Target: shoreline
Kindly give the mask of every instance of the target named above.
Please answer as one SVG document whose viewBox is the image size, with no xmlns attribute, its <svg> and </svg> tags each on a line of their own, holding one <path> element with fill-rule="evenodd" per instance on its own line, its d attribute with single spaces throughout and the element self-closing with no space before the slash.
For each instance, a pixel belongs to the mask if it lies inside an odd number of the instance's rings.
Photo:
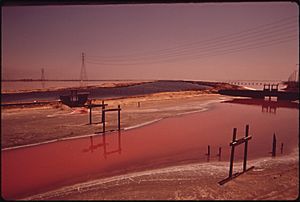
<svg viewBox="0 0 300 202">
<path fill-rule="evenodd" d="M 45 81 L 48 82 L 56 82 L 67 83 L 71 82 L 79 84 L 73 86 L 55 87 L 40 88 L 28 89 L 11 90 L 11 89 L 4 90 L 0 93 L 5 94 L 12 94 L 23 93 L 42 92 L 46 92 L 63 91 L 67 91 L 72 89 L 87 90 L 93 88 L 110 88 L 123 87 L 127 87 L 133 85 L 137 85 L 150 82 L 154 82 L 157 80 L 108 80 L 106 81 L 89 81 L 92 82 L 96 83 L 98 82 L 100 84 L 89 84 L 84 86 L 80 86 L 80 81 Z M 4 82 L 15 82 L 42 83 L 42 81 L 1 81 Z"/>
<path fill-rule="evenodd" d="M 85 137 L 95 134 L 97 129 L 101 131 L 102 125 L 96 122 L 89 126 L 87 122 L 89 110 L 85 108 L 70 108 L 62 104 L 56 105 L 49 104 L 45 106 L 33 106 L 24 108 L 20 107 L 6 108 L 2 110 L 2 122 L 7 117 L 11 119 L 3 125 L 13 125 L 13 122 L 19 120 L 18 128 L 10 132 L 5 127 L 2 133 L 2 140 L 5 140 L 2 144 L 2 151 L 29 146 L 32 146 L 76 138 Z M 109 107 L 114 107 L 120 104 L 122 109 L 121 116 L 121 128 L 126 131 L 145 126 L 167 118 L 205 111 L 210 108 L 216 103 L 229 99 L 225 96 L 221 96 L 217 94 L 209 94 L 193 91 L 185 91 L 183 92 L 170 92 L 156 93 L 147 95 L 105 100 Z M 38 133 L 40 141 L 36 141 L 28 139 L 26 142 L 16 144 L 7 142 L 14 139 L 9 139 L 6 141 L 6 137 L 16 134 L 20 138 L 30 136 L 35 133 L 34 128 L 29 128 L 25 125 L 34 125 L 38 128 L 42 126 L 36 125 L 36 117 L 38 116 L 41 122 L 46 122 L 49 127 L 44 139 Z M 107 125 L 112 129 L 116 128 L 117 123 L 114 113 L 107 116 L 112 123 Z M 96 107 L 93 111 L 93 119 L 98 119 L 102 116 Z M 64 126 L 66 130 L 58 130 L 57 124 Z M 98 99 L 93 101 L 98 105 L 102 101 Z M 28 119 L 28 123 L 23 124 L 24 118 Z M 74 123 L 77 124 L 76 128 L 70 126 Z M 64 117 L 64 124 L 59 121 Z M 140 107 L 136 106 L 138 102 L 142 105 Z M 17 114 L 20 118 L 14 118 Z M 18 135 L 23 133 L 23 136 Z"/>
<path fill-rule="evenodd" d="M 110 135 L 98 135 L 88 138 L 73 138 L 68 141 L 61 141 L 29 148 L 2 151 L 2 172 L 2 181 L 5 185 L 3 194 L 7 198 L 21 198 L 45 192 L 69 185 L 101 178 L 133 172 L 140 170 L 145 170 L 195 162 L 204 162 L 208 160 L 205 154 L 208 143 L 212 148 L 212 155 L 211 160 L 217 159 L 216 155 L 217 147 L 222 147 L 222 159 L 220 163 L 229 157 L 229 149 L 228 144 L 231 135 L 232 127 L 244 128 L 244 124 L 251 120 L 250 135 L 254 131 L 255 138 L 249 146 L 249 161 L 255 157 L 267 156 L 269 151 L 268 146 L 259 146 L 262 144 L 267 145 L 271 142 L 265 134 L 271 134 L 272 130 L 290 132 L 289 136 L 277 135 L 279 141 L 283 141 L 285 145 L 284 154 L 288 154 L 295 145 L 295 140 L 299 140 L 295 135 L 297 121 L 294 120 L 297 112 L 293 111 L 288 120 L 288 125 L 280 123 L 269 116 L 265 116 L 257 106 L 248 106 L 228 104 L 215 104 L 212 110 L 207 110 L 203 112 L 166 118 L 154 124 L 122 132 L 122 135 L 117 133 Z M 211 102 L 211 98 L 220 98 L 220 95 L 200 95 L 196 98 L 191 94 L 191 99 L 187 102 L 187 92 L 179 94 L 166 93 L 149 97 L 146 102 L 141 105 L 142 109 L 136 106 L 136 99 L 131 100 L 125 99 L 122 103 L 128 114 L 138 117 L 137 121 L 144 121 L 146 117 L 160 116 L 170 117 L 176 108 L 176 114 L 183 109 L 199 107 L 201 102 L 200 109 L 207 108 L 207 102 Z M 60 117 L 65 122 L 72 117 L 78 121 L 78 115 L 85 119 L 87 114 L 80 111 L 71 111 L 67 110 L 60 114 L 51 114 L 50 118 Z M 113 106 L 120 103 L 120 100 L 114 100 L 109 103 Z M 224 118 L 221 114 L 232 114 L 230 119 Z M 25 113 L 25 117 L 31 117 L 32 110 L 27 110 L 31 114 Z M 290 113 L 290 110 L 283 109 L 281 114 Z M 247 118 L 243 116 L 242 110 L 248 112 Z M 266 128 L 265 125 L 275 124 L 273 128 Z M 13 110 L 12 117 L 21 112 Z M 236 160 L 241 158 L 237 148 Z M 26 175 L 18 172 L 21 166 Z M 126 119 L 126 112 L 121 116 Z M 217 122 L 219 127 L 214 127 Z M 260 120 L 264 120 L 261 126 Z M 75 128 L 82 127 L 87 125 L 82 125 Z M 178 99 L 174 99 L 175 94 Z M 167 100 L 162 101 L 162 97 Z M 45 121 L 49 124 L 49 119 Z M 276 130 L 276 125 L 280 126 Z M 148 186 L 147 190 L 152 190 Z"/>
<path fill-rule="evenodd" d="M 47 101 L 58 100 L 61 95 L 65 95 L 70 94 L 70 90 L 76 90 L 89 93 L 89 99 L 104 99 L 118 97 L 123 97 L 145 95 L 162 92 L 166 92 L 195 91 L 200 91 L 214 93 L 221 89 L 244 89 L 241 87 L 234 85 L 218 82 L 193 81 L 175 80 L 155 80 L 153 81 L 135 82 L 108 83 L 104 83 L 101 87 L 101 85 L 86 86 L 72 87 L 52 89 L 53 90 L 37 91 L 35 90 L 23 92 L 5 93 L 2 92 L 2 104 L 8 104 L 24 102 Z"/>
<path fill-rule="evenodd" d="M 138 124 L 134 125 L 131 125 L 120 130 L 122 131 L 126 131 L 131 130 L 150 125 L 165 119 L 187 115 L 196 113 L 200 113 L 204 111 L 211 110 L 212 110 L 213 105 L 212 107 L 211 105 L 227 100 L 231 100 L 230 99 L 226 99 L 222 98 L 223 99 L 215 100 L 211 100 L 203 104 L 207 105 L 207 108 L 200 109 L 196 109 L 193 111 L 182 112 L 176 113 L 167 117 L 163 117 L 151 120 L 146 122 L 142 122 Z M 12 150 L 22 148 L 32 147 L 61 141 L 65 141 L 75 139 L 79 139 L 88 137 L 92 137 L 101 135 L 102 134 L 98 134 L 92 133 L 94 134 L 88 134 L 86 135 L 69 137 L 54 139 L 43 142 L 34 143 L 30 144 L 15 146 L 3 148 L 0 150 L 3 151 Z M 112 130 L 114 131 L 107 131 L 106 134 L 108 135 L 113 132 L 117 132 L 117 130 Z M 119 99 L 115 99 L 113 100 L 117 100 Z M 125 99 L 127 98 L 122 98 Z"/>
<path fill-rule="evenodd" d="M 294 132 L 297 131 L 295 117 L 297 113 L 294 109 L 288 125 L 279 123 L 280 119 L 274 122 L 273 118 L 267 115 L 268 119 L 265 120 L 266 114 L 261 113 L 259 108 L 255 106 L 244 106 L 229 104 L 217 104 L 214 109 L 198 113 L 165 119 L 157 123 L 132 130 L 125 131 L 120 134 L 116 132 L 110 135 L 99 135 L 88 138 L 74 138 L 68 141 L 62 141 L 34 147 L 7 151 L 2 151 L 2 172 L 2 178 L 4 185 L 4 196 L 8 198 L 20 198 L 56 189 L 65 186 L 87 181 L 93 178 L 102 178 L 137 171 L 195 162 L 204 162 L 208 160 L 205 154 L 208 145 L 212 145 L 212 155 L 210 160 L 219 159 L 216 156 L 218 147 L 222 147 L 222 157 L 219 161 L 223 161 L 229 157 L 230 149 L 227 144 L 231 138 L 232 127 L 244 128 L 244 124 L 251 120 L 250 134 L 256 136 L 249 146 L 249 160 L 264 156 L 268 156 L 270 139 L 268 134 L 274 130 L 290 131 L 290 136 L 277 134 L 278 141 L 283 141 L 285 145 L 284 154 L 289 154 L 293 148 L 297 146 L 294 141 L 299 139 Z M 238 116 L 242 110 L 248 111 L 247 118 Z M 241 159 L 241 146 L 237 150 L 236 160 Z M 227 119 L 219 114 L 231 114 L 232 119 Z M 160 101 L 160 105 L 166 108 L 170 106 Z M 290 113 L 290 110 L 283 109 L 281 114 Z M 264 127 L 274 123 L 274 127 L 268 129 Z M 18 172 L 21 166 L 26 175 Z M 257 124 L 263 119 L 261 127 Z M 153 102 L 147 103 L 153 108 Z M 149 109 L 145 103 L 144 109 Z M 292 130 L 288 130 L 291 123 Z M 200 103 L 196 98 L 196 103 Z M 188 101 L 188 106 L 192 105 Z M 219 123 L 217 128 L 215 123 Z"/>
<path fill-rule="evenodd" d="M 289 158 L 298 147 L 295 143 L 298 123 L 295 119 L 299 112 L 280 108 L 276 118 L 261 111 L 261 106 L 245 105 L 237 105 L 230 102 L 219 104 L 232 97 L 192 90 L 175 92 L 160 92 L 151 94 L 119 98 L 107 99 L 108 108 L 113 108 L 120 105 L 122 109 L 121 120 L 122 135 L 116 131 L 100 135 L 98 131 L 102 131 L 101 116 L 101 108 L 93 109 L 93 124 L 88 125 L 89 111 L 85 108 L 70 108 L 63 105 L 52 105 L 29 107 L 6 108 L 2 113 L 2 122 L 6 127 L 2 127 L 2 182 L 5 186 L 3 193 L 6 198 L 23 198 L 48 193 L 66 186 L 72 190 L 70 199 L 151 199 L 155 197 L 159 199 L 190 199 L 188 197 L 195 199 L 207 199 L 198 191 L 209 187 L 206 193 L 209 199 L 231 199 L 220 190 L 215 194 L 215 181 L 227 176 L 228 166 L 226 160 L 229 156 L 230 150 L 228 146 L 232 132 L 232 127 L 237 127 L 241 136 L 246 124 L 250 124 L 250 135 L 254 135 L 249 148 L 249 165 L 259 159 L 268 159 L 269 145 L 272 132 L 276 130 L 277 140 L 284 143 L 284 155 L 280 154 L 274 160 Z M 294 181 L 299 174 L 294 172 L 299 169 L 295 164 L 300 158 L 294 156 L 294 161 L 287 165 L 293 170 L 287 170 L 288 176 Z M 112 113 L 107 116 L 107 130 L 116 129 L 117 123 L 116 114 Z M 157 170 L 167 169 L 167 175 L 155 172 L 150 179 L 145 175 L 134 176 L 135 173 L 150 172 Z M 217 166 L 227 171 L 218 172 L 210 179 L 211 173 L 209 169 L 203 172 L 204 167 Z M 272 175 L 266 174 L 270 177 L 278 174 L 276 168 L 285 169 L 281 161 L 269 169 Z M 237 151 L 235 168 L 239 168 L 241 155 L 238 147 Z M 93 181 L 97 184 L 94 192 L 84 187 L 86 181 L 92 187 Z M 205 154 L 208 145 L 212 146 L 212 156 L 209 160 Z M 110 187 L 103 186 L 101 179 L 119 179 L 108 183 Z M 185 167 L 183 174 L 168 169 L 174 167 Z M 216 161 L 217 148 L 222 147 L 222 158 Z M 154 193 L 152 187 L 159 187 L 166 192 Z M 202 169 L 190 171 L 189 167 L 195 165 Z M 79 184 L 83 187 L 75 191 L 72 187 Z M 196 184 L 199 190 L 193 190 L 191 181 Z M 68 196 L 59 196 L 54 199 L 69 199 Z M 119 190 L 126 195 L 118 195 L 113 190 Z M 95 99 L 94 104 L 101 103 L 102 99 Z M 287 186 L 289 180 L 284 178 L 283 183 Z M 274 187 L 272 183 L 265 186 L 270 189 Z M 18 173 L 21 166 L 25 173 Z M 293 191 L 288 197 L 296 195 L 292 186 Z M 274 190 L 281 190 L 279 184 Z M 136 191 L 138 195 L 129 195 Z M 239 192 L 236 196 L 244 197 Z M 226 114 L 230 115 L 229 119 L 224 116 Z M 254 180 L 259 180 L 259 174 Z M 128 173 L 133 174 L 128 177 Z"/>
<path fill-rule="evenodd" d="M 134 171 L 129 173 L 87 181 L 69 186 L 65 186 L 58 189 L 20 199 L 23 200 L 97 200 L 112 200 L 117 199 L 121 200 L 142 199 L 161 199 L 166 200 L 191 199 L 195 200 L 200 199 L 206 199 L 210 200 L 221 199 L 229 199 L 233 200 L 240 199 L 245 199 L 243 194 L 250 195 L 249 200 L 270 199 L 295 199 L 300 196 L 298 190 L 299 184 L 294 184 L 297 180 L 297 175 L 290 185 L 285 184 L 285 186 L 290 186 L 291 190 L 292 196 L 286 198 L 281 195 L 276 195 L 273 190 L 263 189 L 264 194 L 260 193 L 253 194 L 251 190 L 244 190 L 237 195 L 229 196 L 218 194 L 213 195 L 208 192 L 213 190 L 208 187 L 214 187 L 220 190 L 225 189 L 232 192 L 235 186 L 246 188 L 248 183 L 236 184 L 237 181 L 249 181 L 242 178 L 249 178 L 250 175 L 251 184 L 258 184 L 257 179 L 262 174 L 269 177 L 276 172 L 275 176 L 283 178 L 287 175 L 286 171 L 289 166 L 292 166 L 290 172 L 299 174 L 299 151 L 296 147 L 290 154 L 274 158 L 270 157 L 261 157 L 254 159 L 248 160 L 248 166 L 254 166 L 254 169 L 232 180 L 224 185 L 219 185 L 217 180 L 222 180 L 222 176 L 226 179 L 229 165 L 229 162 L 221 161 L 223 162 L 213 161 L 209 162 L 191 163 L 180 165 L 175 165 L 139 171 Z M 181 193 L 181 197 L 168 185 L 164 185 L 165 182 L 176 185 L 181 182 L 188 180 L 192 181 L 192 178 L 186 178 L 193 173 L 197 173 L 193 177 L 199 182 L 196 184 L 206 188 L 206 192 L 201 198 L 201 193 L 191 193 L 196 190 L 186 190 Z M 161 189 L 167 189 L 165 194 L 172 191 L 173 197 L 167 197 L 150 194 L 146 194 L 155 182 L 160 182 Z M 119 194 L 108 190 L 121 189 L 131 189 L 133 188 L 135 192 L 134 196 L 127 192 L 127 195 L 120 198 Z M 242 170 L 242 161 L 235 162 L 235 172 Z M 201 178 L 207 178 L 204 176 L 209 176 L 213 178 L 209 182 L 201 183 Z M 279 167 L 283 170 L 277 172 Z M 178 172 L 180 176 L 184 176 L 184 178 L 178 177 Z M 186 184 L 182 186 L 192 186 Z M 104 194 L 108 192 L 111 194 Z M 276 177 L 271 178 L 276 179 Z"/>
</svg>

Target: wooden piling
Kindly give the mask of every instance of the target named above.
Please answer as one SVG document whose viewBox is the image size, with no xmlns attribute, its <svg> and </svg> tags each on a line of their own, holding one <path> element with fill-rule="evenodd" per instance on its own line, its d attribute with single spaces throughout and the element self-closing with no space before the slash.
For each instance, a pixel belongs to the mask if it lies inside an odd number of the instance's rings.
<svg viewBox="0 0 300 202">
<path fill-rule="evenodd" d="M 218 154 L 217 154 L 219 162 L 221 159 L 221 147 L 219 147 Z"/>
<path fill-rule="evenodd" d="M 208 145 L 207 150 L 207 154 L 205 155 L 210 156 L 210 145 Z"/>
<path fill-rule="evenodd" d="M 274 132 L 273 136 L 273 140 L 272 151 L 272 157 L 275 157 L 276 155 L 276 136 Z"/>
<path fill-rule="evenodd" d="M 247 159 L 247 155 L 248 141 L 245 141 L 244 154 L 243 170 L 245 173 L 246 169 Z M 246 125 L 245 137 L 247 138 L 249 134 L 249 125 Z"/>
<path fill-rule="evenodd" d="M 118 130 L 120 131 L 121 130 L 120 121 L 120 113 L 121 109 L 119 104 L 118 106 Z"/>
<path fill-rule="evenodd" d="M 231 152 L 230 163 L 229 174 L 229 178 L 233 177 L 232 176 L 233 168 L 234 152 L 235 148 L 233 144 L 231 147 Z M 237 128 L 234 128 L 233 131 L 233 135 L 232 142 L 235 142 L 236 140 L 236 136 Z"/>
<path fill-rule="evenodd" d="M 105 133 L 105 110 L 102 110 L 102 121 L 103 129 L 103 133 Z"/>
<path fill-rule="evenodd" d="M 219 184 L 222 185 L 233 179 L 242 174 L 254 168 L 254 166 L 249 167 L 251 168 L 246 169 L 247 153 L 247 143 L 251 138 L 252 140 L 252 136 L 249 136 L 249 125 L 246 125 L 246 133 L 245 137 L 238 139 L 236 139 L 237 128 L 234 128 L 233 131 L 233 135 L 232 142 L 229 144 L 231 147 L 230 165 L 229 170 L 229 177 L 228 177 L 225 179 L 220 181 Z M 235 147 L 244 143 L 245 143 L 244 159 L 243 168 L 243 172 L 238 172 L 232 175 L 233 169 L 234 151 Z"/>
<path fill-rule="evenodd" d="M 89 103 L 89 111 L 90 109 L 89 116 L 89 124 L 92 124 L 92 100 L 90 100 Z"/>
<path fill-rule="evenodd" d="M 104 117 L 104 111 L 105 109 L 104 100 L 102 100 L 102 115 L 101 120 L 103 124 L 105 118 Z"/>
<path fill-rule="evenodd" d="M 217 156 L 221 157 L 221 149 L 223 148 L 219 147 L 219 151 Z"/>
</svg>

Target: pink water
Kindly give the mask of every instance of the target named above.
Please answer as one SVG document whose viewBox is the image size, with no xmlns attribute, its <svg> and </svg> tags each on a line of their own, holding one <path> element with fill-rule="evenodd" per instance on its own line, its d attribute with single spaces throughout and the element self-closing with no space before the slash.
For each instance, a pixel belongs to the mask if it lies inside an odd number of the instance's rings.
<svg viewBox="0 0 300 202">
<path fill-rule="evenodd" d="M 280 153 L 280 144 L 284 142 L 284 155 L 290 152 L 298 146 L 299 118 L 299 109 L 277 108 L 276 113 L 270 113 L 262 112 L 261 106 L 243 105 L 228 103 L 215 104 L 213 109 L 203 112 L 166 119 L 151 125 L 127 131 L 117 132 L 110 134 L 58 142 L 38 146 L 2 151 L 2 196 L 6 199 L 14 199 L 45 192 L 63 186 L 94 179 L 100 177 L 108 176 L 170 165 L 183 164 L 189 162 L 207 162 L 207 145 L 211 145 L 211 154 L 210 161 L 228 161 L 230 149 L 229 144 L 232 138 L 232 128 L 237 127 L 237 138 L 243 137 L 245 132 L 245 125 L 249 123 L 250 133 L 253 137 L 249 144 L 248 154 L 250 159 L 270 155 L 273 133 L 276 133 L 277 141 L 277 152 Z M 242 159 L 243 146 L 239 146 L 236 150 L 236 160 Z M 222 159 L 217 158 L 218 147 L 222 147 Z"/>
</svg>

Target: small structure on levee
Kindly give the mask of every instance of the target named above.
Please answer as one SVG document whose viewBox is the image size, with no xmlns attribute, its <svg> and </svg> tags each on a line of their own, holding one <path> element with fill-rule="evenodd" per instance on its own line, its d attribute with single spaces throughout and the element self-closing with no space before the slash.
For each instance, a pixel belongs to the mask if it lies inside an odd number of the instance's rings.
<svg viewBox="0 0 300 202">
<path fill-rule="evenodd" d="M 80 92 L 80 93 L 76 90 L 71 90 L 71 94 L 69 95 L 61 95 L 60 97 L 60 101 L 61 99 L 62 103 L 70 107 L 83 107 L 85 104 L 87 102 L 89 93 L 87 92 Z"/>
</svg>

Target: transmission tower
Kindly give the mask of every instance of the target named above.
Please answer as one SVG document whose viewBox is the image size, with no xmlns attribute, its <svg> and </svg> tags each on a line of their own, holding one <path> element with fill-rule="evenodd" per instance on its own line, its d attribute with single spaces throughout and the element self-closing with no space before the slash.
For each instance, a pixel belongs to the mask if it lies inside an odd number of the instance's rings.
<svg viewBox="0 0 300 202">
<path fill-rule="evenodd" d="M 289 76 L 288 81 L 294 82 L 298 82 L 299 80 L 299 72 L 300 71 L 296 70 Z"/>
<path fill-rule="evenodd" d="M 44 68 L 42 68 L 41 71 L 41 81 L 45 81 Z"/>
<path fill-rule="evenodd" d="M 44 68 L 42 68 L 41 71 L 41 76 L 42 88 L 45 88 L 45 79 Z"/>
<path fill-rule="evenodd" d="M 84 83 L 82 82 L 87 80 L 87 75 L 85 65 L 85 55 L 86 54 L 82 53 L 82 62 L 80 76 L 81 85 Z"/>
</svg>

